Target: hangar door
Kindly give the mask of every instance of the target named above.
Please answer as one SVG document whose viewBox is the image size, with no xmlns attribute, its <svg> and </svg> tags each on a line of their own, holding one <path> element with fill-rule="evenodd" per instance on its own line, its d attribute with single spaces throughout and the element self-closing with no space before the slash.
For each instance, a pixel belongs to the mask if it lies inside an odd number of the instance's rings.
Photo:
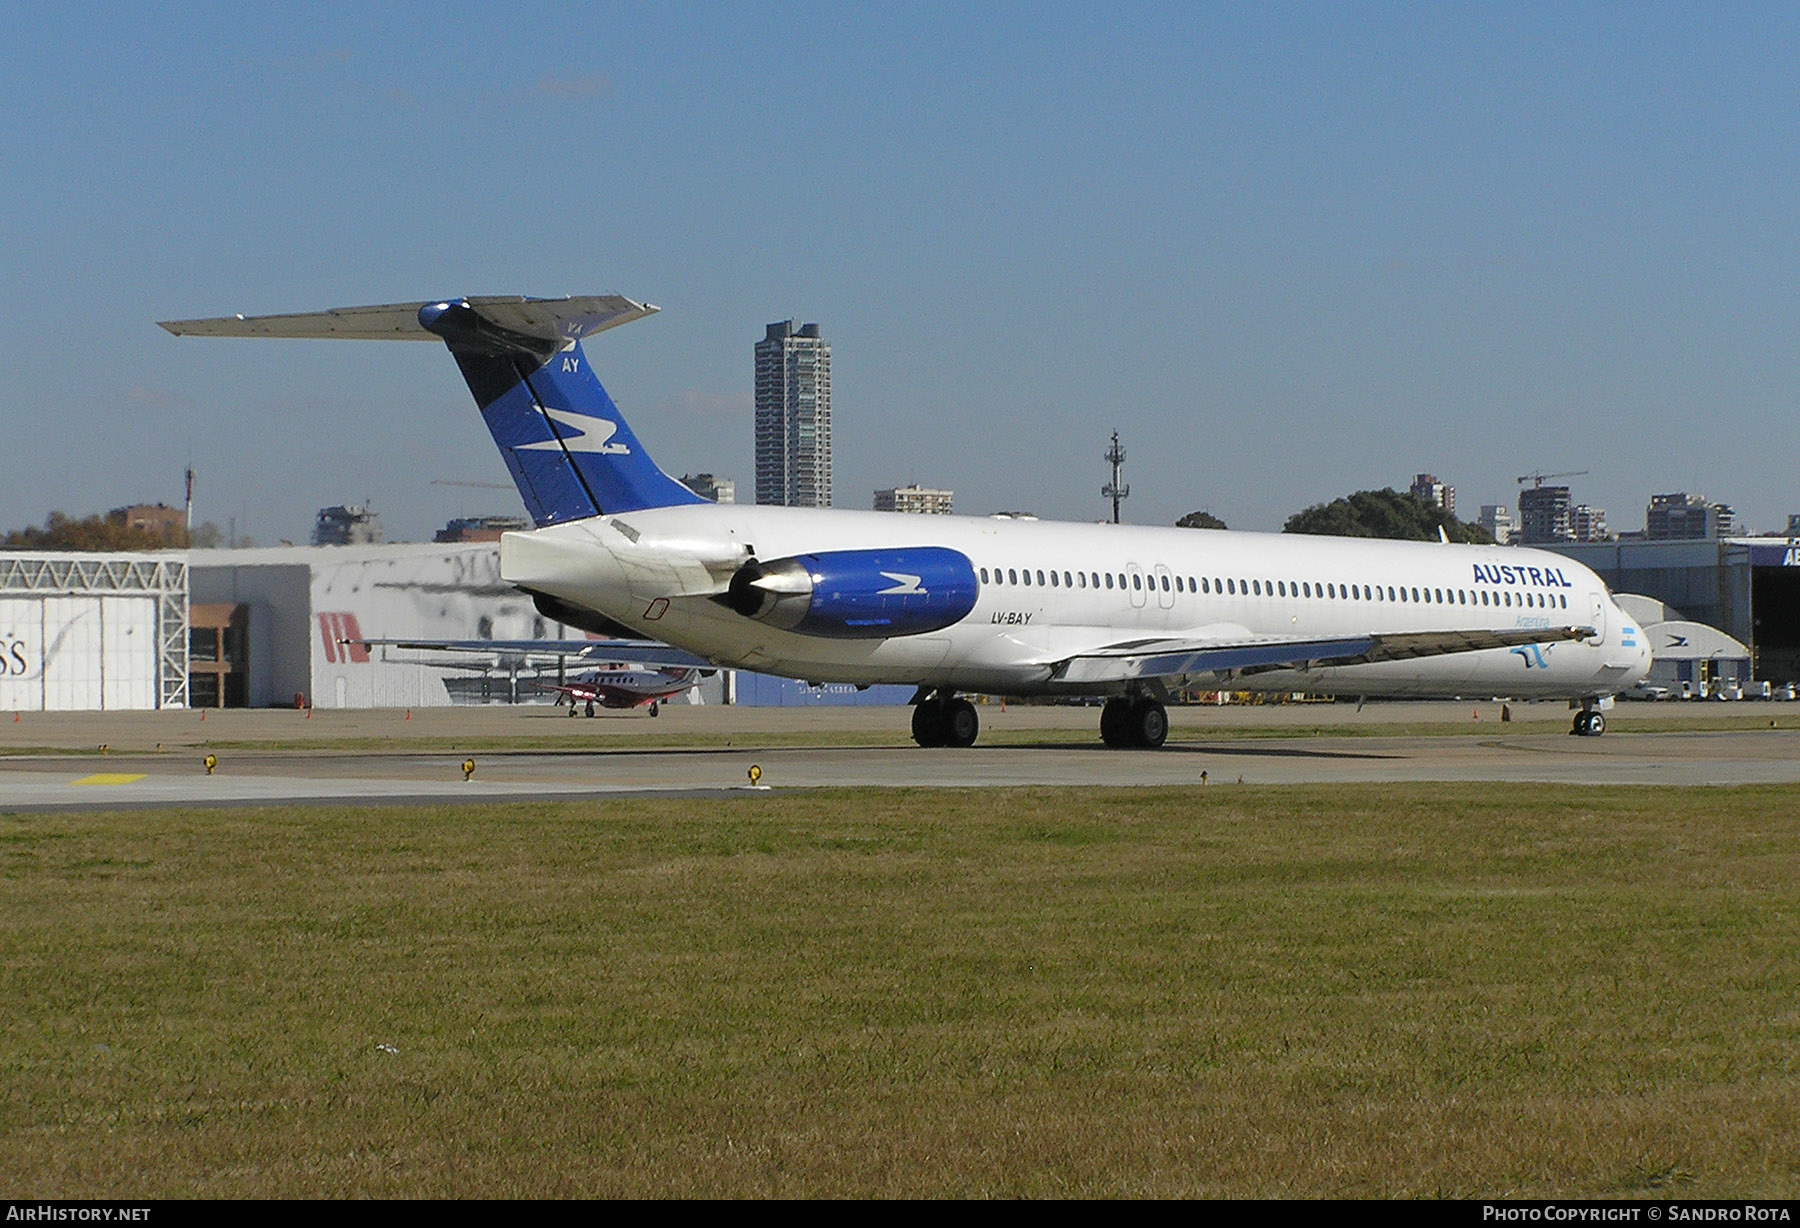
<svg viewBox="0 0 1800 1228">
<path fill-rule="evenodd" d="M 83 595 L 0 598 L 0 662 L 0 711 L 150 709 L 157 707 L 157 604 L 151 596 Z"/>
</svg>

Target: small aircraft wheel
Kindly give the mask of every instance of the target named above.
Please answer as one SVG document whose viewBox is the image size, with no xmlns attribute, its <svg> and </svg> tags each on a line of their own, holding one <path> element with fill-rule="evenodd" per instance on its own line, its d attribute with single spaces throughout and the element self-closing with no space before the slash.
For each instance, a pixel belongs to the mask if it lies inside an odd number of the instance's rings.
<svg viewBox="0 0 1800 1228">
<path fill-rule="evenodd" d="M 977 739 L 979 731 L 979 719 L 975 707 L 968 700 L 958 698 L 948 702 L 944 709 L 943 726 L 946 745 L 959 748 L 972 746 Z"/>
<path fill-rule="evenodd" d="M 1140 748 L 1153 749 L 1160 748 L 1166 741 L 1169 725 L 1165 707 L 1160 702 L 1145 699 L 1135 705 L 1131 714 L 1129 727 L 1132 743 Z"/>
<path fill-rule="evenodd" d="M 567 707 L 567 716 L 573 718 L 578 715 L 576 705 L 571 701 Z"/>
<path fill-rule="evenodd" d="M 912 717 L 912 736 L 920 747 L 941 747 L 947 744 L 948 733 L 945 706 L 941 700 L 929 699 L 915 705 Z"/>
<path fill-rule="evenodd" d="M 648 716 L 655 717 L 659 715 L 659 701 L 652 701 L 648 707 Z"/>
<path fill-rule="evenodd" d="M 1596 737 L 1601 736 L 1605 731 L 1606 724 L 1604 714 L 1598 710 L 1588 713 L 1587 736 Z"/>
<path fill-rule="evenodd" d="M 590 718 L 594 717 L 596 711 L 594 702 L 590 700 L 585 703 L 585 715 Z"/>
<path fill-rule="evenodd" d="M 1130 736 L 1127 729 L 1131 710 L 1131 703 L 1128 699 L 1115 697 L 1107 700 L 1101 711 L 1100 729 L 1103 741 L 1108 747 L 1121 748 L 1131 745 Z"/>
</svg>

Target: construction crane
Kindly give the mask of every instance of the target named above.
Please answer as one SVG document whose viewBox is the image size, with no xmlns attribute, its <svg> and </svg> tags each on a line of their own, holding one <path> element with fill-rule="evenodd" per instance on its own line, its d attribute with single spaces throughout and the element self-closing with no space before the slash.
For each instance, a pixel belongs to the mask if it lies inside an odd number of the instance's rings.
<svg viewBox="0 0 1800 1228">
<path fill-rule="evenodd" d="M 1552 473 L 1534 472 L 1516 477 L 1515 482 L 1522 484 L 1528 480 L 1532 481 L 1534 489 L 1540 488 L 1545 480 L 1559 478 L 1587 475 L 1590 471 L 1583 470 L 1581 471 L 1568 471 Z"/>
</svg>

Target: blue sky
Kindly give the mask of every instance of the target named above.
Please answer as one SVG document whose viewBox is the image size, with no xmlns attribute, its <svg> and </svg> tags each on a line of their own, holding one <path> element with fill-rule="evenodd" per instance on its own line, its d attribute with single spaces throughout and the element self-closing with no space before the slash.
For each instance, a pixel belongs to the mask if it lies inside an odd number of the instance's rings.
<svg viewBox="0 0 1800 1228">
<path fill-rule="evenodd" d="M 9 11 L 0 91 L 0 278 L 13 319 L 0 334 L 7 446 L 0 528 L 142 500 L 177 502 L 189 454 L 199 472 L 197 514 L 268 541 L 304 538 L 318 506 L 371 499 L 394 537 L 424 537 L 451 515 L 518 511 L 513 493 L 430 483 L 506 480 L 454 367 L 439 347 L 174 340 L 152 321 L 482 293 L 626 293 L 665 310 L 589 344 L 607 386 L 664 469 L 713 471 L 752 488 L 751 348 L 768 320 L 817 320 L 833 346 L 837 505 L 866 508 L 873 488 L 912 481 L 955 489 L 958 509 L 1098 519 L 1107 434 L 1117 426 L 1129 451 L 1127 518 L 1157 524 L 1205 507 L 1239 528 L 1274 528 L 1304 505 L 1431 471 L 1458 487 L 1459 510 L 1514 500 L 1518 473 L 1586 469 L 1575 497 L 1606 509 L 1614 529 L 1640 527 L 1650 493 L 1687 488 L 1732 503 L 1753 528 L 1780 528 L 1800 504 L 1793 477 L 1800 360 L 1800 8 L 1771 5 L 786 5 L 469 6 L 131 6 Z"/>
</svg>

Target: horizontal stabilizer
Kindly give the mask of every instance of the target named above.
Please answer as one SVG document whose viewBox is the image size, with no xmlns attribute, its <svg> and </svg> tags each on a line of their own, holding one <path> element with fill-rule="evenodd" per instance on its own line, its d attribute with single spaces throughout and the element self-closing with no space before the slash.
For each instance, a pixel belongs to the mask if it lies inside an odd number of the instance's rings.
<svg viewBox="0 0 1800 1228">
<path fill-rule="evenodd" d="M 1591 638 L 1596 634 L 1592 626 L 1532 629 L 1460 630 L 1374 634 L 1328 638 L 1249 637 L 1233 640 L 1148 639 L 1125 642 L 1071 658 L 1058 666 L 1053 682 L 1078 685 L 1232 672 L 1244 674 L 1277 670 L 1378 663 Z"/>
<path fill-rule="evenodd" d="M 288 315 L 236 316 L 160 322 L 160 326 L 174 335 L 314 339 L 435 341 L 443 339 L 420 323 L 420 311 L 441 301 L 351 307 Z M 467 304 L 480 319 L 507 333 L 541 342 L 552 352 L 569 342 L 651 315 L 660 309 L 616 295 L 537 298 L 518 296 L 478 296 L 454 301 Z"/>
</svg>

